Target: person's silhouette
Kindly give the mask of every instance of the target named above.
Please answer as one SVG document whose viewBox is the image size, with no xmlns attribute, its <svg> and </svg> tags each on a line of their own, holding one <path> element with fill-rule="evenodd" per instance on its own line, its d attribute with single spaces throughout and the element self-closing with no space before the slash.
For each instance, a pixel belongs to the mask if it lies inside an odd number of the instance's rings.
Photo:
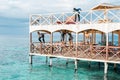
<svg viewBox="0 0 120 80">
<path fill-rule="evenodd" d="M 39 37 L 38 40 L 41 42 L 45 43 L 44 34 L 39 32 L 37 32 Z"/>
<path fill-rule="evenodd" d="M 75 22 L 80 21 L 80 14 L 81 8 L 73 8 L 73 12 L 76 12 L 75 17 Z"/>
</svg>

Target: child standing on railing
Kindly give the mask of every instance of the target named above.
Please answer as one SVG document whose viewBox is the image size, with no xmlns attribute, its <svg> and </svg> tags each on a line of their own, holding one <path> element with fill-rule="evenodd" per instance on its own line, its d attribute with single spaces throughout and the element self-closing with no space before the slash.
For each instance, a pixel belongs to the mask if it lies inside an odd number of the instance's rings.
<svg viewBox="0 0 120 80">
<path fill-rule="evenodd" d="M 75 22 L 80 21 L 80 14 L 81 8 L 73 8 L 73 12 L 75 12 Z"/>
</svg>

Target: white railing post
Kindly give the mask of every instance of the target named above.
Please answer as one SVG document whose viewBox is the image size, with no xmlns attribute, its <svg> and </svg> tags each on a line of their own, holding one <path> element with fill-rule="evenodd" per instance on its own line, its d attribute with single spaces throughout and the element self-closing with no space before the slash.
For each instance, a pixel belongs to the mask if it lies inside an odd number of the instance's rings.
<svg viewBox="0 0 120 80">
<path fill-rule="evenodd" d="M 78 46 L 78 33 L 76 33 L 76 52 L 75 56 L 78 56 L 78 48 L 77 50 Z"/>
<path fill-rule="evenodd" d="M 51 46 L 51 50 L 50 54 L 53 54 L 53 33 L 51 33 L 50 40 Z"/>
<path fill-rule="evenodd" d="M 106 33 L 106 60 L 108 60 L 108 50 L 109 48 L 108 45 L 109 47 L 108 40 L 109 42 L 108 37 L 108 33 Z"/>
</svg>

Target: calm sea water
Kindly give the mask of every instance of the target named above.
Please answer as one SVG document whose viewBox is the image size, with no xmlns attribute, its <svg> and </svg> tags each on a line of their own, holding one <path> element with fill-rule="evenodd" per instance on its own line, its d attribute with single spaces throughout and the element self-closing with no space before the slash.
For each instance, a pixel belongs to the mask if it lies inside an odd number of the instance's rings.
<svg viewBox="0 0 120 80">
<path fill-rule="evenodd" d="M 64 59 L 53 59 L 53 66 L 50 68 L 45 62 L 45 57 L 35 56 L 33 58 L 33 64 L 31 65 L 29 64 L 28 59 L 28 55 L 29 47 L 28 43 L 29 41 L 28 36 L 0 36 L 0 80 L 120 80 L 120 65 L 118 65 L 116 73 L 113 69 L 113 64 L 109 64 L 108 76 L 104 76 L 104 67 L 102 63 L 101 62 L 101 66 L 99 70 L 98 63 L 94 62 L 91 63 L 91 68 L 89 68 L 88 63 L 89 62 L 83 61 L 79 61 L 78 68 L 78 70 L 75 74 L 74 69 L 74 64 L 73 60 L 69 60 L 69 62 L 67 66 L 66 65 L 66 60 Z"/>
</svg>

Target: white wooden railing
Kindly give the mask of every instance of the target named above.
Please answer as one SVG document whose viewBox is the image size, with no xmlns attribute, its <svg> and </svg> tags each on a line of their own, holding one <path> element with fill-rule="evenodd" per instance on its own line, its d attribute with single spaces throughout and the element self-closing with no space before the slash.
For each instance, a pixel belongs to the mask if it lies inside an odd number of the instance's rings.
<svg viewBox="0 0 120 80">
<path fill-rule="evenodd" d="M 106 12 L 108 13 L 106 13 L 103 11 L 94 11 L 90 10 L 92 11 L 81 11 L 79 15 L 80 15 L 80 21 L 76 21 L 75 23 L 75 15 L 78 15 L 78 13 L 72 13 L 74 12 L 70 13 L 58 13 L 44 14 L 40 15 L 42 14 L 34 14 L 30 16 L 30 26 L 37 25 L 58 25 L 73 24 L 89 24 L 93 23 L 91 24 L 96 23 L 104 23 L 108 22 L 112 23 L 116 23 L 120 22 L 120 10 L 110 10 Z M 79 18 L 77 17 L 76 17 L 77 19 Z"/>
</svg>

